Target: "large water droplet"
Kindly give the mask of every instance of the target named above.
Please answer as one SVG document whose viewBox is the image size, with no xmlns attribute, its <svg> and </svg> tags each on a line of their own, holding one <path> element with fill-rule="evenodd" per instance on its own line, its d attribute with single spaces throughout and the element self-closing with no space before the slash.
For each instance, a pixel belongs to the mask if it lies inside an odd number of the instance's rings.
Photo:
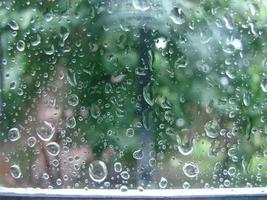
<svg viewBox="0 0 267 200">
<path fill-rule="evenodd" d="M 12 165 L 10 168 L 10 172 L 12 177 L 15 179 L 19 179 L 21 176 L 21 171 L 19 166 L 17 165 Z"/>
<path fill-rule="evenodd" d="M 144 153 L 142 149 L 139 149 L 133 152 L 133 158 L 137 159 L 138 160 L 142 159 L 144 155 Z"/>
<path fill-rule="evenodd" d="M 149 83 L 143 88 L 143 95 L 146 102 L 151 106 L 153 106 L 154 102 L 153 96 L 152 85 L 153 84 Z"/>
<path fill-rule="evenodd" d="M 77 106 L 79 102 L 79 99 L 77 95 L 75 94 L 70 94 L 68 97 L 68 104 L 72 106 Z"/>
<path fill-rule="evenodd" d="M 21 52 L 25 50 L 25 42 L 23 40 L 19 40 L 17 43 L 17 50 Z"/>
<path fill-rule="evenodd" d="M 51 142 L 46 145 L 47 151 L 51 156 L 57 156 L 58 155 L 60 151 L 60 147 L 58 143 L 55 142 Z"/>
<path fill-rule="evenodd" d="M 161 177 L 159 184 L 159 187 L 163 189 L 167 187 L 168 182 L 166 178 L 165 177 Z"/>
<path fill-rule="evenodd" d="M 220 127 L 218 122 L 217 120 L 214 120 L 210 121 L 206 123 L 204 128 L 207 136 L 211 138 L 215 138 L 218 137 L 220 131 Z"/>
<path fill-rule="evenodd" d="M 174 23 L 178 25 L 183 25 L 181 24 L 185 23 L 185 15 L 182 10 L 181 8 L 175 8 L 171 11 L 170 18 Z"/>
<path fill-rule="evenodd" d="M 55 132 L 55 128 L 50 122 L 44 121 L 43 125 L 41 126 L 36 129 L 38 137 L 42 140 L 48 142 L 46 141 L 50 141 L 52 137 L 53 137 Z"/>
<path fill-rule="evenodd" d="M 105 163 L 102 161 L 97 160 L 90 163 L 89 168 L 89 175 L 92 180 L 98 183 L 103 182 L 106 178 L 108 174 L 107 168 Z"/>
<path fill-rule="evenodd" d="M 192 163 L 185 163 L 184 168 L 183 166 L 183 171 L 186 176 L 190 178 L 192 178 L 196 177 L 199 173 L 199 168 L 196 164 Z"/>
<path fill-rule="evenodd" d="M 8 132 L 8 137 L 10 141 L 14 142 L 20 139 L 21 136 L 20 132 L 18 128 L 11 128 Z"/>
</svg>

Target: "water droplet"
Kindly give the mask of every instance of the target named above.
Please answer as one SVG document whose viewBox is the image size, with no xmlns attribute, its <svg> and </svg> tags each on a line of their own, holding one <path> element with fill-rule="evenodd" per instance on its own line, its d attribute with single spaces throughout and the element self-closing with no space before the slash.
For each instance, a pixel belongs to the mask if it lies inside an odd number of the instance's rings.
<svg viewBox="0 0 267 200">
<path fill-rule="evenodd" d="M 16 88 L 16 81 L 11 81 L 10 84 L 10 89 L 13 90 Z"/>
<path fill-rule="evenodd" d="M 214 120 L 210 121 L 206 123 L 204 128 L 207 136 L 211 138 L 215 138 L 218 137 L 220 131 L 220 127 L 218 122 L 217 120 Z"/>
<path fill-rule="evenodd" d="M 58 155 L 60 151 L 60 147 L 58 143 L 55 142 L 51 142 L 46 145 L 47 151 L 51 156 L 57 156 Z"/>
<path fill-rule="evenodd" d="M 77 95 L 75 94 L 70 94 L 68 97 L 68 104 L 72 106 L 77 106 L 79 102 L 79 99 Z"/>
<path fill-rule="evenodd" d="M 143 158 L 144 154 L 143 150 L 141 149 L 139 149 L 133 152 L 133 158 L 139 160 Z"/>
<path fill-rule="evenodd" d="M 15 31 L 19 30 L 19 26 L 16 21 L 13 20 L 8 23 L 8 24 L 11 29 Z"/>
<path fill-rule="evenodd" d="M 111 83 L 116 84 L 116 83 L 120 83 L 121 82 L 125 79 L 126 75 L 122 74 L 120 75 L 114 76 L 113 74 L 111 77 Z"/>
<path fill-rule="evenodd" d="M 66 126 L 67 128 L 71 128 L 71 129 L 75 127 L 76 125 L 76 120 L 74 116 L 71 117 L 66 120 Z"/>
<path fill-rule="evenodd" d="M 243 102 L 245 106 L 249 106 L 251 102 L 251 94 L 249 92 L 245 92 L 243 96 Z"/>
<path fill-rule="evenodd" d="M 91 116 L 95 119 L 97 119 L 100 115 L 101 114 L 100 109 L 96 104 L 92 104 L 91 107 Z"/>
<path fill-rule="evenodd" d="M 44 50 L 44 53 L 47 55 L 53 55 L 55 51 L 54 45 L 52 44 L 51 46 L 47 46 Z"/>
<path fill-rule="evenodd" d="M 128 187 L 124 185 L 123 184 L 120 188 L 120 191 L 123 192 L 127 192 L 128 191 Z"/>
<path fill-rule="evenodd" d="M 102 161 L 97 160 L 90 163 L 89 168 L 89 175 L 92 180 L 98 183 L 103 182 L 106 178 L 108 174 L 107 168 L 105 163 Z"/>
<path fill-rule="evenodd" d="M 17 50 L 21 52 L 25 50 L 25 42 L 21 40 L 20 39 L 17 43 Z"/>
<path fill-rule="evenodd" d="M 192 178 L 196 177 L 199 173 L 199 169 L 197 165 L 193 163 L 185 163 L 184 168 L 183 166 L 183 171 L 186 176 L 190 178 Z"/>
<path fill-rule="evenodd" d="M 41 38 L 39 34 L 36 34 L 36 36 L 32 38 L 31 43 L 31 45 L 35 47 L 36 46 L 38 46 L 41 42 Z"/>
<path fill-rule="evenodd" d="M 21 136 L 20 132 L 18 128 L 11 128 L 8 132 L 8 137 L 10 141 L 14 142 L 20 139 Z"/>
<path fill-rule="evenodd" d="M 128 128 L 126 131 L 126 136 L 129 137 L 133 137 L 135 132 L 133 128 Z"/>
<path fill-rule="evenodd" d="M 128 171 L 122 171 L 120 175 L 121 175 L 121 176 L 124 180 L 128 180 L 130 177 L 130 175 Z"/>
<path fill-rule="evenodd" d="M 267 78 L 263 78 L 260 85 L 262 90 L 262 91 L 266 93 L 267 91 Z"/>
<path fill-rule="evenodd" d="M 56 181 L 56 183 L 59 187 L 62 183 L 62 181 L 59 177 Z"/>
<path fill-rule="evenodd" d="M 182 10 L 181 8 L 175 8 L 171 11 L 170 18 L 173 22 L 174 23 L 178 25 L 183 25 L 181 24 L 185 23 L 185 15 Z"/>
<path fill-rule="evenodd" d="M 137 10 L 142 11 L 140 12 L 145 12 L 150 9 L 149 1 L 141 0 L 133 0 L 132 3 L 133 7 Z"/>
<path fill-rule="evenodd" d="M 114 171 L 117 172 L 121 172 L 122 170 L 122 166 L 120 162 L 115 162 L 114 165 Z"/>
<path fill-rule="evenodd" d="M 50 141 L 54 135 L 55 131 L 55 128 L 50 122 L 44 121 L 43 125 L 39 127 L 36 129 L 38 137 L 42 140 L 48 142 L 46 141 Z"/>
<path fill-rule="evenodd" d="M 35 137 L 31 136 L 33 137 L 29 137 L 27 140 L 27 145 L 32 148 L 33 147 L 34 147 L 37 141 Z"/>
<path fill-rule="evenodd" d="M 153 96 L 152 85 L 153 84 L 149 83 L 143 88 L 143 95 L 146 102 L 151 106 L 153 106 L 154 102 Z"/>
<path fill-rule="evenodd" d="M 167 187 L 168 182 L 166 178 L 162 177 L 161 178 L 159 183 L 159 187 L 163 189 Z"/>
<path fill-rule="evenodd" d="M 12 177 L 15 179 L 19 179 L 20 178 L 22 174 L 21 173 L 20 167 L 17 165 L 12 165 L 10 168 L 10 172 Z"/>
</svg>

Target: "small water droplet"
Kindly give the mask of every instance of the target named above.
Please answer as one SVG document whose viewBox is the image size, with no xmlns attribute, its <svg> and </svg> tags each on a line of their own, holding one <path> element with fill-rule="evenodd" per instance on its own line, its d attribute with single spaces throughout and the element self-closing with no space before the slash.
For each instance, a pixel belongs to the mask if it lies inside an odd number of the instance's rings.
<svg viewBox="0 0 267 200">
<path fill-rule="evenodd" d="M 218 122 L 217 120 L 214 120 L 210 121 L 206 123 L 204 128 L 207 136 L 211 138 L 215 138 L 218 137 L 220 131 L 220 127 Z"/>
<path fill-rule="evenodd" d="M 10 89 L 13 90 L 16 88 L 16 81 L 11 81 L 10 84 Z"/>
<path fill-rule="evenodd" d="M 133 152 L 133 158 L 137 160 L 139 160 L 143 158 L 144 154 L 144 153 L 142 149 L 139 149 Z"/>
<path fill-rule="evenodd" d="M 20 132 L 18 128 L 11 128 L 8 132 L 8 137 L 10 141 L 14 142 L 20 139 L 21 136 Z"/>
<path fill-rule="evenodd" d="M 199 173 L 199 168 L 196 164 L 192 163 L 185 163 L 185 165 L 183 167 L 183 171 L 186 176 L 190 178 L 192 178 L 196 177 Z"/>
<path fill-rule="evenodd" d="M 124 180 L 128 180 L 130 177 L 130 175 L 128 171 L 122 171 L 120 175 L 121 175 L 121 176 Z"/>
<path fill-rule="evenodd" d="M 76 120 L 74 116 L 71 117 L 66 120 L 66 126 L 67 128 L 71 128 L 71 129 L 75 127 L 76 125 Z"/>
<path fill-rule="evenodd" d="M 91 110 L 91 116 L 95 119 L 97 119 L 100 115 L 101 114 L 100 109 L 96 104 L 92 104 L 91 107 L 90 112 Z"/>
<path fill-rule="evenodd" d="M 140 12 L 145 12 L 150 9 L 149 1 L 141 0 L 133 0 L 132 3 L 133 7 L 137 10 L 142 11 Z"/>
<path fill-rule="evenodd" d="M 170 18 L 173 22 L 174 23 L 178 25 L 183 25 L 181 24 L 185 23 L 186 19 L 185 21 L 185 15 L 182 10 L 181 8 L 175 8 L 171 11 Z"/>
<path fill-rule="evenodd" d="M 124 185 L 123 184 L 120 188 L 120 191 L 123 192 L 127 192 L 128 191 L 128 187 Z"/>
<path fill-rule="evenodd" d="M 32 148 L 33 147 L 35 146 L 36 142 L 37 141 L 35 137 L 31 136 L 33 137 L 29 137 L 27 140 L 27 145 Z"/>
<path fill-rule="evenodd" d="M 159 184 L 159 187 L 163 189 L 167 187 L 168 183 L 167 179 L 165 177 L 161 177 Z"/>
<path fill-rule="evenodd" d="M 134 129 L 132 128 L 128 128 L 126 131 L 126 136 L 129 137 L 133 137 L 135 133 Z"/>
<path fill-rule="evenodd" d="M 25 42 L 23 40 L 19 40 L 17 43 L 17 50 L 21 52 L 25 50 Z"/>
<path fill-rule="evenodd" d="M 155 105 L 154 104 L 153 93 L 152 89 L 153 91 L 152 85 L 153 84 L 149 83 L 143 88 L 143 96 L 146 102 L 151 106 Z"/>
<path fill-rule="evenodd" d="M 263 78 L 260 85 L 262 90 L 262 91 L 266 93 L 267 91 L 267 78 Z"/>
<path fill-rule="evenodd" d="M 33 37 L 31 41 L 31 45 L 35 47 L 36 46 L 38 46 L 41 42 L 41 38 L 39 34 L 35 34 L 37 35 Z"/>
<path fill-rule="evenodd" d="M 103 182 L 106 178 L 108 174 L 107 168 L 105 163 L 102 161 L 97 160 L 92 162 L 91 162 L 89 166 L 89 175 L 92 180 L 98 183 Z"/>
<path fill-rule="evenodd" d="M 12 20 L 8 23 L 8 24 L 11 29 L 15 31 L 19 30 L 19 26 L 16 21 Z"/>
<path fill-rule="evenodd" d="M 120 162 L 115 162 L 114 165 L 114 171 L 117 172 L 121 172 L 122 170 L 122 166 Z"/>
<path fill-rule="evenodd" d="M 47 151 L 51 156 L 57 156 L 58 155 L 60 151 L 60 147 L 58 143 L 55 142 L 51 142 L 46 145 Z"/>
<path fill-rule="evenodd" d="M 72 106 L 77 106 L 79 102 L 79 99 L 77 95 L 75 94 L 70 94 L 68 97 L 68 104 Z"/>
<path fill-rule="evenodd" d="M 19 179 L 20 178 L 22 174 L 21 173 L 20 167 L 17 165 L 12 165 L 10 168 L 10 172 L 12 177 L 15 179 Z"/>
</svg>

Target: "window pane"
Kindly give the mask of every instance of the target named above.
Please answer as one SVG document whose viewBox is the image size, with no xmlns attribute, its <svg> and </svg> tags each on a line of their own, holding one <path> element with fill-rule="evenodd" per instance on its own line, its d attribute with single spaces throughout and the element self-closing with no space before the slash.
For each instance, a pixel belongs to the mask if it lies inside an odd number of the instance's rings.
<svg viewBox="0 0 267 200">
<path fill-rule="evenodd" d="M 124 192 L 130 189 L 165 189 L 262 187 L 266 186 L 267 152 L 266 128 L 267 111 L 266 30 L 266 1 L 218 0 L 213 1 L 205 0 L 124 0 L 74 0 L 24 1 L 0 1 L 0 29 L 1 109 L 0 130 L 1 134 L 0 177 L 1 185 L 7 187 L 84 188 L 119 189 Z"/>
</svg>

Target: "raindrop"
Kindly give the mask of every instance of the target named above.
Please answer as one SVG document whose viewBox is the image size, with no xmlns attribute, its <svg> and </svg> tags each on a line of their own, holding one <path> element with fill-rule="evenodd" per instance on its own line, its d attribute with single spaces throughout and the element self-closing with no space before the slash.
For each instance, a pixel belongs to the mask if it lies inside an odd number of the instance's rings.
<svg viewBox="0 0 267 200">
<path fill-rule="evenodd" d="M 133 128 L 128 128 L 126 131 L 126 136 L 129 137 L 133 137 L 135 132 Z"/>
<path fill-rule="evenodd" d="M 53 127 L 51 123 L 46 121 L 44 121 L 44 124 L 40 127 L 38 127 L 36 131 L 37 131 L 37 134 L 40 139 L 44 141 L 46 141 L 46 142 L 51 140 L 55 132 L 55 127 Z"/>
<path fill-rule="evenodd" d="M 21 176 L 21 171 L 19 166 L 17 165 L 12 165 L 10 168 L 10 172 L 12 177 L 15 179 L 19 179 Z"/>
<path fill-rule="evenodd" d="M 17 50 L 21 52 L 25 50 L 25 42 L 23 40 L 19 40 L 17 43 Z"/>
<path fill-rule="evenodd" d="M 11 83 L 10 81 L 10 89 L 13 90 L 16 88 L 16 81 L 12 81 Z"/>
<path fill-rule="evenodd" d="M 152 91 L 152 85 L 153 84 L 149 83 L 143 88 L 143 95 L 146 102 L 151 106 L 153 106 L 154 102 Z"/>
<path fill-rule="evenodd" d="M 122 166 L 120 162 L 115 162 L 114 165 L 114 171 L 117 172 L 121 172 L 122 170 Z"/>
<path fill-rule="evenodd" d="M 100 115 L 101 114 L 100 109 L 96 104 L 92 104 L 91 107 L 91 116 L 95 119 L 97 119 Z"/>
<path fill-rule="evenodd" d="M 120 191 L 123 192 L 127 192 L 128 191 L 128 187 L 124 185 L 123 184 L 120 188 Z"/>
<path fill-rule="evenodd" d="M 183 166 L 183 171 L 186 176 L 190 178 L 192 178 L 196 177 L 199 173 L 199 169 L 197 165 L 192 163 L 185 163 L 184 168 Z"/>
<path fill-rule="evenodd" d="M 263 78 L 260 85 L 262 90 L 262 91 L 266 93 L 267 91 L 267 78 Z"/>
<path fill-rule="evenodd" d="M 75 94 L 70 94 L 68 97 L 68 104 L 72 106 L 77 106 L 79 102 L 79 99 L 77 95 Z"/>
<path fill-rule="evenodd" d="M 143 158 L 144 154 L 144 153 L 142 149 L 139 149 L 133 152 L 133 158 L 137 160 L 139 160 Z"/>
<path fill-rule="evenodd" d="M 8 132 L 8 137 L 10 141 L 14 142 L 20 139 L 21 136 L 20 132 L 18 128 L 11 128 Z"/>
<path fill-rule="evenodd" d="M 162 176 L 159 183 L 159 187 L 162 189 L 166 188 L 168 183 L 167 179 L 163 177 Z"/>
<path fill-rule="evenodd" d="M 76 120 L 74 116 L 71 117 L 66 120 L 66 126 L 67 128 L 71 128 L 71 129 L 75 127 L 76 125 Z"/>
<path fill-rule="evenodd" d="M 132 3 L 133 7 L 137 10 L 142 11 L 140 12 L 145 12 L 150 9 L 150 5 L 149 5 L 148 1 L 142 0 L 133 0 Z"/>
<path fill-rule="evenodd" d="M 32 148 L 33 147 L 35 146 L 36 142 L 37 141 L 35 137 L 31 136 L 33 137 L 29 137 L 27 140 L 27 145 Z"/>
<path fill-rule="evenodd" d="M 31 43 L 31 45 L 35 47 L 36 46 L 38 46 L 41 42 L 41 38 L 39 34 L 36 34 L 36 36 L 32 38 Z"/>
<path fill-rule="evenodd" d="M 124 180 L 128 180 L 130 177 L 130 173 L 129 175 L 128 171 L 122 171 L 120 175 L 121 175 L 121 176 Z"/>
<path fill-rule="evenodd" d="M 243 102 L 245 106 L 249 106 L 251 103 L 251 94 L 249 92 L 245 92 L 243 96 Z"/>
<path fill-rule="evenodd" d="M 182 10 L 181 8 L 175 8 L 171 11 L 170 18 L 173 22 L 174 23 L 178 25 L 183 25 L 181 24 L 185 23 L 185 15 Z"/>
<path fill-rule="evenodd" d="M 47 149 L 47 152 L 52 156 L 57 156 L 58 155 L 60 151 L 60 147 L 58 143 L 54 142 L 51 142 L 46 145 Z"/>
<path fill-rule="evenodd" d="M 215 138 L 218 137 L 220 131 L 220 127 L 218 122 L 217 120 L 214 120 L 210 121 L 206 123 L 204 128 L 207 136 L 211 138 Z"/>
<path fill-rule="evenodd" d="M 56 181 L 56 183 L 59 187 L 62 183 L 62 181 L 59 177 Z"/>
<path fill-rule="evenodd" d="M 102 161 L 97 160 L 90 163 L 89 168 L 89 175 L 92 180 L 98 183 L 103 182 L 106 178 L 108 174 L 107 168 L 105 163 Z"/>
<path fill-rule="evenodd" d="M 19 26 L 16 21 L 12 20 L 8 23 L 8 24 L 11 29 L 15 31 L 19 30 Z"/>
</svg>

